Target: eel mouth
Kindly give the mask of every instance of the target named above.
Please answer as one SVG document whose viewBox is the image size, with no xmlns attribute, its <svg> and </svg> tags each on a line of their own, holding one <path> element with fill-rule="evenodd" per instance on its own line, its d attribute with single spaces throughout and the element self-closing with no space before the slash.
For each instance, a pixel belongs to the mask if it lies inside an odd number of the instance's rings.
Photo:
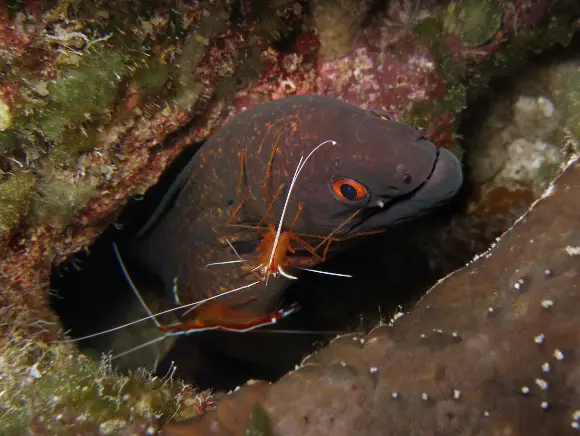
<svg viewBox="0 0 580 436">
<path fill-rule="evenodd" d="M 461 162 L 454 154 L 445 148 L 442 148 L 437 150 L 432 170 L 423 183 L 420 185 L 406 197 L 401 199 L 394 204 L 395 205 L 401 201 L 411 201 L 415 202 L 417 207 L 426 212 L 431 208 L 439 206 L 445 203 L 455 196 L 461 187 L 463 182 L 463 175 Z"/>
<path fill-rule="evenodd" d="M 434 209 L 443 205 L 456 195 L 463 183 L 463 175 L 461 162 L 453 153 L 446 149 L 442 148 L 437 150 L 431 171 L 422 183 L 412 191 L 406 194 L 381 205 L 380 202 L 363 212 L 364 220 L 351 231 L 360 232 L 377 229 L 410 220 L 428 213 Z"/>
</svg>

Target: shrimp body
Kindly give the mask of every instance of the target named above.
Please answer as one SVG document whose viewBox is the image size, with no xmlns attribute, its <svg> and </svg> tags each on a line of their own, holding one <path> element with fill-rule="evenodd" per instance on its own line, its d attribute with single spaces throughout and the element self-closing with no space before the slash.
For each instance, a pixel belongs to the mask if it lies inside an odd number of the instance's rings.
<svg viewBox="0 0 580 436">
<path fill-rule="evenodd" d="M 290 246 L 291 238 L 291 233 L 286 231 L 281 233 L 276 247 L 274 247 L 275 233 L 271 232 L 267 233 L 263 238 L 256 250 L 259 254 L 258 258 L 259 262 L 259 271 L 262 275 L 264 281 L 268 275 L 273 275 L 276 277 L 280 273 L 288 252 L 295 253 L 294 249 Z M 274 251 L 274 255 L 270 263 L 271 252 Z"/>
<path fill-rule="evenodd" d="M 300 308 L 296 305 L 292 305 L 286 308 L 280 309 L 266 316 L 261 316 L 257 314 L 229 308 L 219 303 L 213 303 L 207 305 L 204 311 L 200 312 L 195 318 L 191 318 L 177 324 L 166 326 L 160 326 L 160 330 L 168 335 L 178 335 L 189 334 L 203 331 L 216 330 L 243 333 L 262 327 L 272 325 L 294 313 Z"/>
</svg>

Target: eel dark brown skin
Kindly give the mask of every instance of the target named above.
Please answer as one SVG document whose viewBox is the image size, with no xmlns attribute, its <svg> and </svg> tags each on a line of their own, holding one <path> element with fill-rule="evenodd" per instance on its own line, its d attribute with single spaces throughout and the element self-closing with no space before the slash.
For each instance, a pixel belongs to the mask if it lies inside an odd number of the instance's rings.
<svg viewBox="0 0 580 436">
<path fill-rule="evenodd" d="M 280 191 L 273 204 L 267 223 L 277 226 L 291 181 L 300 159 L 324 141 L 336 141 L 320 147 L 306 163 L 291 194 L 282 230 L 290 229 L 299 203 L 304 206 L 293 230 L 298 233 L 326 236 L 356 211 L 361 211 L 334 235 L 342 237 L 389 227 L 432 211 L 455 195 L 462 184 L 461 164 L 451 152 L 439 148 L 424 138 L 424 132 L 393 120 L 380 111 L 362 109 L 332 98 L 310 95 L 291 97 L 263 104 L 238 115 L 208 140 L 195 155 L 177 179 L 150 220 L 138 234 L 129 252 L 161 279 L 169 296 L 175 285 L 182 303 L 190 303 L 255 282 L 256 276 L 238 264 L 205 267 L 211 263 L 237 260 L 226 240 L 232 242 L 243 258 L 250 257 L 263 237 L 256 229 L 232 227 L 226 224 L 241 201 L 237 186 L 248 198 L 231 223 L 256 225 L 265 217 L 269 204 L 264 187 L 265 183 L 271 196 Z M 268 281 L 216 299 L 226 307 L 266 316 L 278 308 L 284 291 L 292 281 L 284 277 L 271 277 Z M 314 259 L 311 254 L 294 245 L 296 256 Z M 327 258 L 333 256 L 345 243 L 332 243 Z M 277 147 L 268 178 L 265 173 L 276 143 Z M 242 153 L 244 157 L 243 179 L 239 185 Z"/>
</svg>

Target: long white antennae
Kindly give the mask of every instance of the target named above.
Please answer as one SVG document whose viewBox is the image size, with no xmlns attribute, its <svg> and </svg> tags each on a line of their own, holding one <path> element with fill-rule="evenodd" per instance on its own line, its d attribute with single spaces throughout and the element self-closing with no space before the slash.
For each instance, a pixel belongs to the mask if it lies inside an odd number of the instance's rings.
<svg viewBox="0 0 580 436">
<path fill-rule="evenodd" d="M 231 242 L 230 242 L 227 238 L 225 239 L 227 243 L 228 244 L 235 255 L 239 260 L 245 261 L 239 254 Z"/>
<path fill-rule="evenodd" d="M 220 262 L 216 262 L 205 265 L 204 270 L 208 267 L 211 266 L 229 264 L 247 262 L 247 260 L 242 258 L 228 239 L 226 237 L 226 241 L 235 255 L 238 259 L 238 260 Z"/>
<path fill-rule="evenodd" d="M 247 261 L 243 259 L 240 260 L 224 261 L 220 262 L 216 262 L 207 264 L 204 266 L 204 270 L 208 268 L 208 267 L 229 264 L 242 263 Z"/>
<path fill-rule="evenodd" d="M 309 153 L 305 159 L 301 156 L 296 170 L 291 183 L 289 189 L 284 205 L 281 215 L 276 234 L 272 250 L 269 261 L 267 266 L 267 270 L 269 270 L 272 264 L 276 249 L 280 236 L 283 222 L 290 197 L 292 191 L 299 174 L 308 160 L 319 148 L 328 143 L 336 144 L 336 141 L 332 140 L 327 140 L 318 145 Z"/>
<path fill-rule="evenodd" d="M 247 260 L 242 258 L 228 239 L 226 238 L 225 240 L 230 247 L 233 252 L 238 259 L 238 260 L 220 262 L 216 262 L 205 265 L 204 270 L 208 267 L 210 266 L 219 265 L 229 264 L 246 262 Z"/>
<path fill-rule="evenodd" d="M 114 252 L 121 268 L 125 277 L 137 299 L 147 314 L 149 318 L 153 321 L 158 328 L 161 328 L 161 324 L 157 320 L 155 316 L 151 311 L 146 303 L 143 299 L 139 291 L 138 291 L 127 270 L 120 254 L 117 246 L 115 242 L 112 243 Z"/>
<path fill-rule="evenodd" d="M 323 335 L 342 335 L 347 334 L 350 332 L 340 331 L 330 331 L 320 330 L 318 331 L 314 330 L 308 331 L 310 330 L 294 330 L 274 329 L 270 329 L 263 328 L 259 329 L 255 329 L 246 333 L 273 333 L 296 334 L 300 334 Z"/>
<path fill-rule="evenodd" d="M 321 274 L 340 277 L 352 278 L 354 276 L 347 274 L 336 273 L 324 271 L 312 269 L 304 268 L 300 268 L 300 269 L 311 272 Z"/>
<path fill-rule="evenodd" d="M 120 353 L 112 357 L 111 356 L 111 360 L 114 360 L 143 348 L 147 347 L 164 340 L 168 337 L 165 333 L 164 335 L 161 336 L 152 340 L 148 341 L 130 349 Z"/>
<path fill-rule="evenodd" d="M 142 305 L 145 304 L 145 309 L 149 315 L 131 322 L 109 329 L 77 338 L 67 339 L 60 341 L 54 341 L 60 343 L 66 343 L 77 342 L 110 333 L 148 320 L 153 319 L 157 327 L 162 328 L 155 317 L 190 307 L 183 315 L 187 314 L 196 307 L 204 303 L 228 294 L 236 292 L 240 290 L 245 289 L 260 283 L 260 281 L 256 281 L 250 284 L 242 286 L 202 300 L 166 310 L 153 314 L 145 303 L 131 279 L 119 255 L 118 258 L 126 278 L 133 291 Z M 118 255 L 118 252 L 116 245 L 113 246 Z"/>
<path fill-rule="evenodd" d="M 250 284 L 239 287 L 232 290 L 227 291 L 197 302 L 181 306 L 175 309 L 182 309 L 188 307 L 190 308 L 181 315 L 184 316 L 193 310 L 200 305 L 212 300 L 219 298 L 224 296 L 256 285 L 262 282 L 258 280 Z"/>
<path fill-rule="evenodd" d="M 283 269 L 281 265 L 279 265 L 278 268 L 279 273 L 283 276 L 287 278 L 287 279 L 296 280 L 299 278 L 288 273 Z"/>
<path fill-rule="evenodd" d="M 257 281 L 247 285 L 243 286 L 206 299 L 196 302 L 162 311 L 150 316 L 145 317 L 113 328 L 88 335 L 78 338 L 68 339 L 54 342 L 61 343 L 66 343 L 77 342 L 113 332 L 148 320 L 157 316 L 183 309 L 189 307 L 194 306 L 185 313 L 187 313 L 195 308 L 196 306 L 224 295 L 238 291 L 258 284 L 261 281 Z"/>
</svg>

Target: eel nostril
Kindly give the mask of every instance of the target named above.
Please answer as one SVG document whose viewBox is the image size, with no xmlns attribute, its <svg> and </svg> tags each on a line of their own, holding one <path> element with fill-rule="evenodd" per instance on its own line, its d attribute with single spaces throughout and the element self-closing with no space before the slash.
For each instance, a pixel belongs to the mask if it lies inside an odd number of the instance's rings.
<svg viewBox="0 0 580 436">
<path fill-rule="evenodd" d="M 399 177 L 405 184 L 409 184 L 411 183 L 413 179 L 410 173 L 406 170 L 404 165 L 403 164 L 399 164 L 396 168 L 396 173 L 398 178 Z"/>
</svg>

